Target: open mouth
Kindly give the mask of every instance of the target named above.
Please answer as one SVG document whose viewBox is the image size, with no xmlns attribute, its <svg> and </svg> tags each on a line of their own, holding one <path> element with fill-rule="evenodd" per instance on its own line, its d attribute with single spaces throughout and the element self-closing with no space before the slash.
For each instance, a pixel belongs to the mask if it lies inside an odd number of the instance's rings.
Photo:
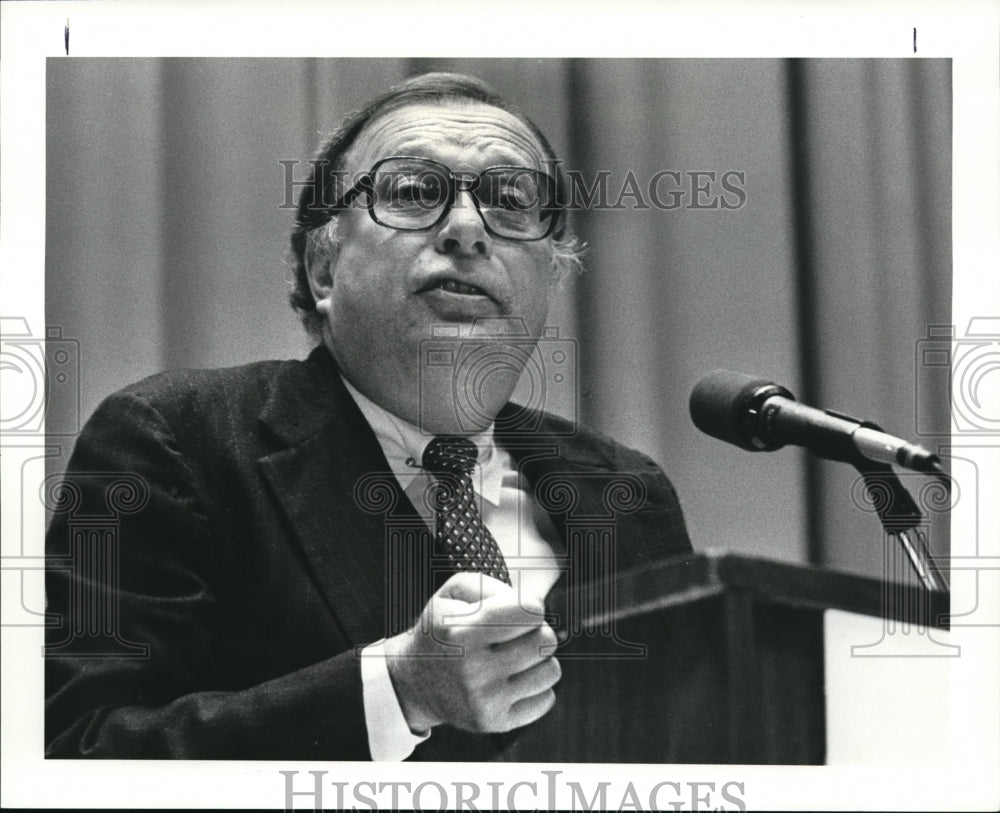
<svg viewBox="0 0 1000 813">
<path fill-rule="evenodd" d="M 479 287 L 452 279 L 441 279 L 423 289 L 423 291 L 442 290 L 451 293 L 470 296 L 489 297 L 488 293 Z"/>
</svg>

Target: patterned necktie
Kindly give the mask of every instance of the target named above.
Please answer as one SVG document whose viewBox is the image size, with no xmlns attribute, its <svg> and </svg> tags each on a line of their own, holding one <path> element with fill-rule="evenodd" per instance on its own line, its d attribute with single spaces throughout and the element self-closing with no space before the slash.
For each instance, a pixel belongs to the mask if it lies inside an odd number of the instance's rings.
<svg viewBox="0 0 1000 813">
<path fill-rule="evenodd" d="M 511 580 L 502 554 L 494 538 L 483 522 L 477 507 L 471 476 L 478 454 L 475 444 L 463 437 L 439 436 L 432 439 L 423 453 L 423 467 L 433 473 L 439 482 L 435 496 L 436 519 L 435 552 L 446 557 L 456 571 L 472 571 L 483 572 L 510 585 Z"/>
</svg>

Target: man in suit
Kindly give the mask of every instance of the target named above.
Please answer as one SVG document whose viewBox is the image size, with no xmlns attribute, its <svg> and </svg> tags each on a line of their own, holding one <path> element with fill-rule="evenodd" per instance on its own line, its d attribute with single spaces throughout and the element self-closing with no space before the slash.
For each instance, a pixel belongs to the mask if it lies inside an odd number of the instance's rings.
<svg viewBox="0 0 1000 813">
<path fill-rule="evenodd" d="M 565 420 L 509 403 L 528 350 L 543 336 L 551 290 L 576 259 L 564 212 L 565 184 L 556 157 L 539 129 L 478 80 L 454 74 L 427 74 L 391 90 L 351 116 L 325 146 L 302 195 L 292 242 L 298 265 L 292 300 L 318 345 L 304 362 L 263 362 L 227 370 L 162 373 L 105 400 L 80 435 L 64 482 L 55 493 L 49 537 L 48 612 L 58 620 L 47 643 L 46 742 L 51 757 L 386 759 L 486 759 L 512 753 L 508 733 L 534 723 L 552 708 L 560 675 L 555 627 L 567 627 L 566 606 L 545 605 L 558 581 L 574 584 L 690 549 L 676 496 L 662 472 L 647 458 Z M 606 517 L 601 535 L 582 533 L 575 517 Z"/>
</svg>

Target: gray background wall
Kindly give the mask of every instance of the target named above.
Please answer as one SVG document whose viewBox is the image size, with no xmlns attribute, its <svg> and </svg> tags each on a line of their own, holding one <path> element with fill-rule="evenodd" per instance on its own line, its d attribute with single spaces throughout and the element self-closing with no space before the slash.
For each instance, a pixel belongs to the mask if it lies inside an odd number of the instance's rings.
<svg viewBox="0 0 1000 813">
<path fill-rule="evenodd" d="M 702 374 L 719 366 L 759 374 L 786 384 L 802 400 L 875 420 L 892 433 L 913 438 L 918 414 L 947 427 L 947 402 L 920 385 L 915 350 L 931 325 L 951 322 L 951 69 L 949 60 L 133 59 L 49 59 L 47 73 L 46 321 L 81 343 L 81 412 L 85 418 L 107 393 L 166 368 L 231 365 L 262 358 L 302 357 L 309 345 L 286 301 L 287 243 L 293 212 L 285 208 L 284 160 L 306 161 L 345 113 L 409 74 L 433 68 L 462 70 L 485 78 L 541 125 L 568 166 L 589 180 L 607 171 L 610 202 L 617 200 L 630 170 L 643 186 L 659 170 L 744 173 L 745 204 L 734 210 L 637 208 L 635 196 L 622 199 L 625 208 L 581 211 L 576 228 L 590 246 L 586 273 L 566 287 L 549 320 L 577 344 L 581 370 L 579 417 L 657 459 L 678 487 L 696 548 L 717 547 L 794 561 L 813 561 L 877 576 L 882 568 L 879 523 L 852 502 L 852 470 L 788 449 L 769 455 L 751 455 L 700 435 L 688 420 L 687 394 Z M 947 551 L 947 523 L 937 522 L 931 536 L 935 552 Z M 572 413 L 574 398 L 552 392 L 551 407 Z"/>
</svg>

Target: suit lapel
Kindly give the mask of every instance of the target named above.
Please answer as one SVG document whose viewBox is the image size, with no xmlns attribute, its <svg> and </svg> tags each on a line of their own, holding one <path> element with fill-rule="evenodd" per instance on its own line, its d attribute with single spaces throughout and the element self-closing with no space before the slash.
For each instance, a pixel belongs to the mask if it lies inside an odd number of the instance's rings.
<svg viewBox="0 0 1000 813">
<path fill-rule="evenodd" d="M 559 630 L 574 622 L 569 617 L 568 593 L 593 580 L 613 577 L 621 571 L 661 557 L 659 540 L 669 524 L 668 515 L 648 501 L 645 481 L 638 472 L 622 471 L 617 463 L 601 454 L 609 448 L 589 434 L 584 437 L 567 430 L 569 425 L 543 418 L 534 432 L 497 433 L 497 442 L 508 450 L 531 487 L 535 498 L 550 516 L 558 536 L 555 552 L 562 559 L 562 572 L 546 602 L 551 624 Z M 608 548 L 601 550 L 597 538 L 609 539 Z M 501 412 L 496 423 L 501 426 L 505 413 Z"/>
<path fill-rule="evenodd" d="M 275 381 L 260 417 L 285 447 L 260 459 L 261 470 L 282 507 L 323 597 L 348 638 L 360 646 L 407 627 L 431 593 L 423 582 L 423 573 L 413 570 L 399 574 L 400 561 L 387 554 L 390 529 L 416 530 L 429 545 L 425 525 L 392 473 L 376 437 L 340 379 L 337 366 L 326 349 L 319 346 L 304 363 L 287 366 Z M 553 541 L 557 556 L 563 557 L 564 569 L 553 596 L 580 579 L 567 579 L 567 572 L 581 574 L 593 568 L 580 560 L 581 546 L 566 543 L 582 522 L 599 523 L 610 518 L 606 489 L 611 477 L 622 476 L 592 442 L 558 430 L 546 419 L 531 431 L 497 431 L 496 441 L 508 450 L 552 520 L 559 539 Z M 642 558 L 647 533 L 631 534 L 625 545 L 617 544 L 630 528 L 626 517 L 617 523 L 616 568 L 625 568 Z M 417 568 L 425 555 L 418 547 L 404 567 Z M 507 412 L 501 412 L 496 425 L 503 427 Z M 396 606 L 405 592 L 407 606 Z"/>
<path fill-rule="evenodd" d="M 340 379 L 338 369 L 327 351 L 320 347 L 302 364 L 290 369 L 274 386 L 260 418 L 288 446 L 259 460 L 263 473 L 283 509 L 322 595 L 349 640 L 356 645 L 364 645 L 390 633 L 387 600 L 386 512 L 390 509 L 398 516 L 419 518 L 391 471 L 376 438 Z"/>
</svg>

